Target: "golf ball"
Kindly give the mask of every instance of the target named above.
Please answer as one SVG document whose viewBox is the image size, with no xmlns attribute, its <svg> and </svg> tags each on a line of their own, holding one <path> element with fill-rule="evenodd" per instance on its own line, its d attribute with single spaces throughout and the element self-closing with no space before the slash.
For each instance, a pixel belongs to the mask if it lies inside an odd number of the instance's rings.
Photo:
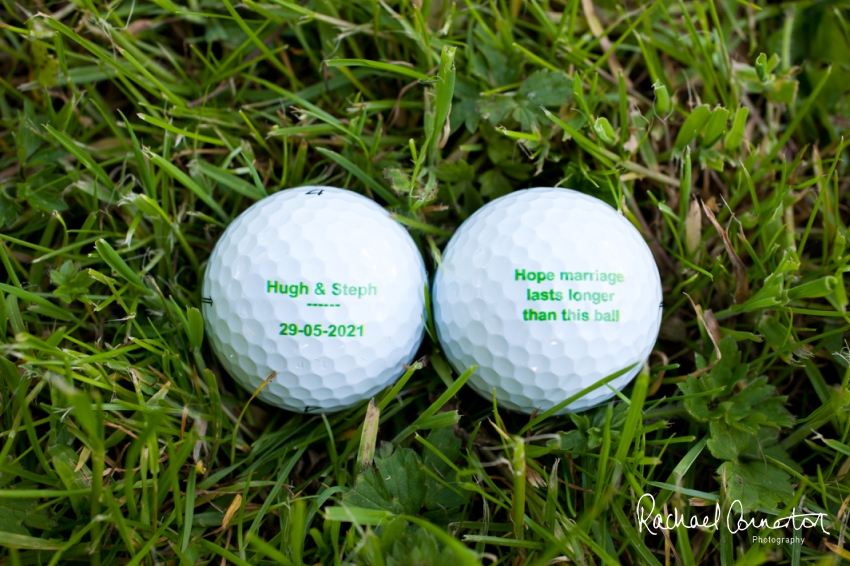
<svg viewBox="0 0 850 566">
<path fill-rule="evenodd" d="M 254 204 L 238 217 L 222 235 L 210 256 L 202 286 L 203 312 L 210 344 L 222 365 L 235 380 L 252 393 L 272 374 L 276 374 L 257 396 L 265 402 L 293 411 L 323 413 L 344 409 L 373 396 L 404 373 L 404 365 L 411 362 L 423 338 L 427 276 L 422 258 L 410 235 L 378 204 L 353 192 L 332 187 L 311 186 L 281 191 Z"/>
<path fill-rule="evenodd" d="M 494 395 L 501 406 L 522 412 L 545 411 L 612 374 L 636 363 L 635 367 L 609 383 L 620 390 L 634 378 L 649 355 L 657 337 L 662 315 L 662 293 L 659 273 L 649 249 L 636 229 L 620 214 L 602 201 L 569 189 L 537 188 L 517 191 L 486 204 L 461 225 L 448 244 L 433 283 L 433 307 L 437 336 L 449 361 L 459 373 L 476 364 L 478 368 L 467 383 L 489 400 Z M 613 396 L 613 391 L 604 385 L 560 410 L 559 414 L 584 410 Z"/>
</svg>

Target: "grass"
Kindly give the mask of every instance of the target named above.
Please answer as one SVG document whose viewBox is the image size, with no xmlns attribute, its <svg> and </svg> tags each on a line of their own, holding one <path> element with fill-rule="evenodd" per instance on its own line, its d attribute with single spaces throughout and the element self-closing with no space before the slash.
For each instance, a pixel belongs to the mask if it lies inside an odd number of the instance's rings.
<svg viewBox="0 0 850 566">
<path fill-rule="evenodd" d="M 850 20 L 846 6 L 821 2 L 662 0 L 646 3 L 533 0 L 372 2 L 253 0 L 0 2 L 0 431 L 0 564 L 374 564 L 837 564 L 850 559 L 845 539 L 850 481 L 847 249 Z M 511 414 L 468 390 L 429 338 L 402 381 L 367 405 L 319 417 L 282 412 L 254 401 L 221 370 L 203 338 L 199 284 L 210 250 L 227 223 L 259 197 L 312 182 L 345 187 L 376 199 L 410 230 L 432 271 L 451 232 L 484 202 L 524 186 L 567 186 L 599 197 L 620 208 L 650 243 L 662 274 L 665 304 L 661 336 L 644 372 L 615 401 L 573 417 Z M 698 518 L 740 500 L 750 519 L 823 512 L 823 529 L 713 528 L 650 534 L 637 521 L 652 494 L 658 509 Z M 804 541 L 759 542 L 752 537 L 804 537 Z"/>
</svg>

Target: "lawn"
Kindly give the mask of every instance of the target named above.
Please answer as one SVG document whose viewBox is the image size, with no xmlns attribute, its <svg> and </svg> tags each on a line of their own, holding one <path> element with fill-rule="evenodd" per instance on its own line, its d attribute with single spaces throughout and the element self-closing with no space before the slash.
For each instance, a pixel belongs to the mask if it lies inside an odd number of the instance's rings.
<svg viewBox="0 0 850 566">
<path fill-rule="evenodd" d="M 850 84 L 850 10 L 846 3 L 725 0 L 600 1 L 584 0 L 266 0 L 71 0 L 0 1 L 0 565 L 110 564 L 461 565 L 632 564 L 837 564 L 850 560 L 845 534 L 850 496 L 850 324 L 845 273 L 848 268 Z M 229 223 L 251 204 L 275 192 L 304 185 L 335 185 L 373 198 L 410 231 L 432 275 L 454 230 L 483 204 L 517 189 L 540 186 L 565 186 L 604 200 L 624 214 L 650 246 L 661 274 L 665 303 L 659 340 L 639 377 L 611 401 L 581 413 L 558 417 L 511 412 L 474 393 L 429 336 L 397 386 L 349 410 L 317 416 L 286 412 L 251 398 L 221 367 L 204 335 L 200 286 L 212 247 Z M 672 529 L 654 528 L 651 498 Z M 817 517 L 817 526 L 784 520 L 793 513 Z"/>
</svg>

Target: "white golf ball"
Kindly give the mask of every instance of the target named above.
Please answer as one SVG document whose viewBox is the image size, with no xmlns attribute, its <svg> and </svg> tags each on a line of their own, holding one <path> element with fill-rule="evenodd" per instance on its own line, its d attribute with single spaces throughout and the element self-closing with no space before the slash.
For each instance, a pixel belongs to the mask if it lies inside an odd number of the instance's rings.
<svg viewBox="0 0 850 566">
<path fill-rule="evenodd" d="M 636 229 L 620 214 L 601 200 L 568 189 L 537 188 L 517 191 L 486 204 L 461 225 L 448 244 L 434 279 L 433 306 L 437 335 L 449 361 L 459 373 L 473 365 L 479 366 L 468 383 L 484 397 L 492 400 L 493 392 L 501 406 L 526 413 L 548 410 L 587 387 L 634 363 L 635 367 L 609 384 L 620 390 L 634 378 L 649 355 L 657 337 L 662 316 L 662 291 L 658 270 L 649 249 Z M 558 414 L 584 410 L 614 396 L 612 391 L 604 385 L 562 409 Z"/>
<path fill-rule="evenodd" d="M 203 311 L 210 343 L 225 370 L 248 391 L 253 392 L 273 373 L 277 374 L 257 395 L 266 402 L 292 411 L 324 413 L 344 409 L 371 397 L 397 379 L 412 360 L 423 338 L 427 276 L 422 258 L 410 235 L 380 205 L 351 191 L 328 187 L 310 186 L 282 191 L 258 202 L 241 214 L 224 232 L 210 256 L 202 287 Z"/>
</svg>

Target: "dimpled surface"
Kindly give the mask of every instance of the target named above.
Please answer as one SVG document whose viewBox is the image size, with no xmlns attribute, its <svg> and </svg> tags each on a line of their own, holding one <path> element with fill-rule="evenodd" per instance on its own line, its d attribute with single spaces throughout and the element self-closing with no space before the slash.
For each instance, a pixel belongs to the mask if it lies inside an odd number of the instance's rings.
<svg viewBox="0 0 850 566">
<path fill-rule="evenodd" d="M 614 209 L 598 199 L 568 189 L 538 188 L 513 192 L 482 207 L 459 228 L 447 246 L 434 280 L 433 304 L 437 335 L 450 362 L 460 372 L 473 365 L 479 365 L 468 384 L 490 400 L 494 390 L 500 406 L 528 413 L 547 410 L 598 381 L 636 362 L 637 366 L 610 383 L 620 390 L 634 378 L 653 347 L 660 327 L 662 294 L 658 270 L 648 247 L 634 227 Z M 567 406 L 560 413 L 584 410 L 614 396 L 604 385 Z M 529 281 L 531 272 L 551 273 L 552 280 Z M 534 291 L 550 300 L 530 300 Z M 527 309 L 543 314 L 535 321 Z"/>
<path fill-rule="evenodd" d="M 424 291 L 427 280 L 423 260 L 410 235 L 377 203 L 350 191 L 328 187 L 303 187 L 279 192 L 252 205 L 227 228 L 212 252 L 203 281 L 204 315 L 209 341 L 223 367 L 245 388 L 253 393 L 273 371 L 277 375 L 261 390 L 259 397 L 270 404 L 300 412 L 330 412 L 349 407 L 376 394 L 400 376 L 419 348 L 424 332 Z M 344 285 L 358 289 L 354 295 L 346 294 Z M 299 329 L 295 335 L 289 330 L 294 323 Z M 341 294 L 334 295 L 335 282 Z M 346 336 L 339 336 L 341 324 Z"/>
</svg>

